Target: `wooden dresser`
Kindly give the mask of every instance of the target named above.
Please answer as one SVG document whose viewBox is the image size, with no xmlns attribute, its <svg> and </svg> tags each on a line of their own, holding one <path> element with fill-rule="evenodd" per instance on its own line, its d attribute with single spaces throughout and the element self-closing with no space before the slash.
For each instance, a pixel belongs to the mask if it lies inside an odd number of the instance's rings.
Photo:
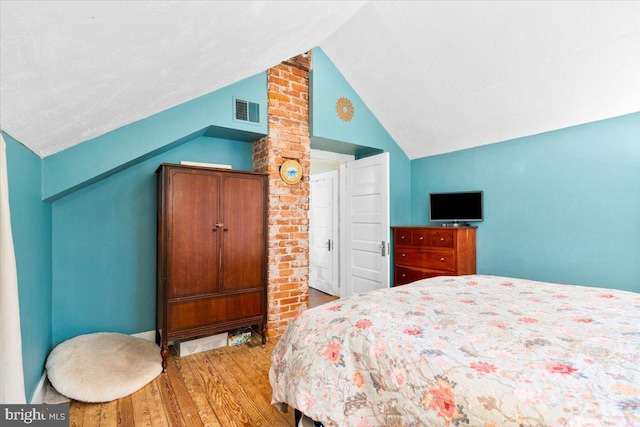
<svg viewBox="0 0 640 427">
<path fill-rule="evenodd" d="M 231 330 L 236 328 L 259 325 L 265 343 L 265 333 L 267 309 L 267 176 L 257 173 L 167 164 L 162 164 L 158 169 L 158 247 L 157 270 L 157 342 L 161 348 L 164 369 L 166 365 L 167 345 L 169 341 L 188 339 Z"/>
<path fill-rule="evenodd" d="M 420 279 L 438 276 L 476 274 L 476 227 L 470 226 L 458 227 L 422 226 L 420 227 L 392 227 L 394 242 L 394 286 L 406 284 Z"/>
</svg>

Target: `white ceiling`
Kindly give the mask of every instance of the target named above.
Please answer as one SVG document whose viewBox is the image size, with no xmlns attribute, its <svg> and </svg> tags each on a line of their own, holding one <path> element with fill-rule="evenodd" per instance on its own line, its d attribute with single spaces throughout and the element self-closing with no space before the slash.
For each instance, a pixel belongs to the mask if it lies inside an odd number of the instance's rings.
<svg viewBox="0 0 640 427">
<path fill-rule="evenodd" d="M 248 77 L 315 46 L 321 47 L 408 156 L 414 158 L 477 146 L 640 111 L 640 1 L 507 2 L 381 1 L 364 2 L 228 1 L 117 1 L 33 2 L 0 0 L 0 128 L 43 157 Z"/>
</svg>

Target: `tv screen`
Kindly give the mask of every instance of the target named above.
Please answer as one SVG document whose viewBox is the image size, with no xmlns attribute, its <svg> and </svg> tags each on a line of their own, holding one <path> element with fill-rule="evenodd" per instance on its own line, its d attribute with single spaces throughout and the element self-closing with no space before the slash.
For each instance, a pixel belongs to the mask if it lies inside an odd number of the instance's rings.
<svg viewBox="0 0 640 427">
<path fill-rule="evenodd" d="M 479 221 L 483 221 L 482 195 L 482 191 L 469 191 L 465 192 L 429 193 L 429 220 L 433 222 L 449 222 L 454 224 Z"/>
</svg>

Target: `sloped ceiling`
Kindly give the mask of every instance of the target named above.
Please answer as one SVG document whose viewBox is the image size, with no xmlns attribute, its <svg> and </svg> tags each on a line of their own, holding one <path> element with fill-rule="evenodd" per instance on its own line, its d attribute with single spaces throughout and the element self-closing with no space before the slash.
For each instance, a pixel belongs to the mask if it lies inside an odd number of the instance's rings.
<svg viewBox="0 0 640 427">
<path fill-rule="evenodd" d="M 1 0 L 0 5 L 0 128 L 43 157 L 238 81 L 319 45 L 411 159 L 500 141 L 640 111 L 640 2 L 518 2 L 324 1 L 312 2 L 274 1 L 146 2 L 59 1 L 29 2 Z"/>
<path fill-rule="evenodd" d="M 321 45 L 323 49 L 387 130 L 411 159 L 497 142 L 640 111 L 640 2 L 561 1 L 377 2 L 370 3 Z"/>
<path fill-rule="evenodd" d="M 0 94 L 0 125 L 3 130 L 43 157 L 216 90 L 267 69 L 280 62 L 317 46 L 361 8 L 365 2 L 225 1 L 2 1 L 0 5 Z"/>
</svg>

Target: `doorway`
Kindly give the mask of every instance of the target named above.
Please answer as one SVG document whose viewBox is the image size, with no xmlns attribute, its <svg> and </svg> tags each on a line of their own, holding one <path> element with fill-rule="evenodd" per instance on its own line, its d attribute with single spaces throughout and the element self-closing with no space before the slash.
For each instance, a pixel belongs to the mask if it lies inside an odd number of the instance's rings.
<svg viewBox="0 0 640 427">
<path fill-rule="evenodd" d="M 335 296 L 340 296 L 339 277 L 339 194 L 338 190 L 339 182 L 339 170 L 335 170 L 312 175 L 310 179 L 309 228 L 309 241 L 310 261 L 309 282 L 311 287 L 327 294 Z"/>
<path fill-rule="evenodd" d="M 388 152 L 356 160 L 353 156 L 312 150 L 311 162 L 309 224 L 310 257 L 309 286 L 327 294 L 343 297 L 389 286 L 389 208 L 388 185 Z"/>
<path fill-rule="evenodd" d="M 311 154 L 310 196 L 309 209 L 309 286 L 326 294 L 340 297 L 339 268 L 340 264 L 339 203 L 339 170 L 341 165 L 354 161 L 356 156 L 312 149 Z"/>
</svg>

